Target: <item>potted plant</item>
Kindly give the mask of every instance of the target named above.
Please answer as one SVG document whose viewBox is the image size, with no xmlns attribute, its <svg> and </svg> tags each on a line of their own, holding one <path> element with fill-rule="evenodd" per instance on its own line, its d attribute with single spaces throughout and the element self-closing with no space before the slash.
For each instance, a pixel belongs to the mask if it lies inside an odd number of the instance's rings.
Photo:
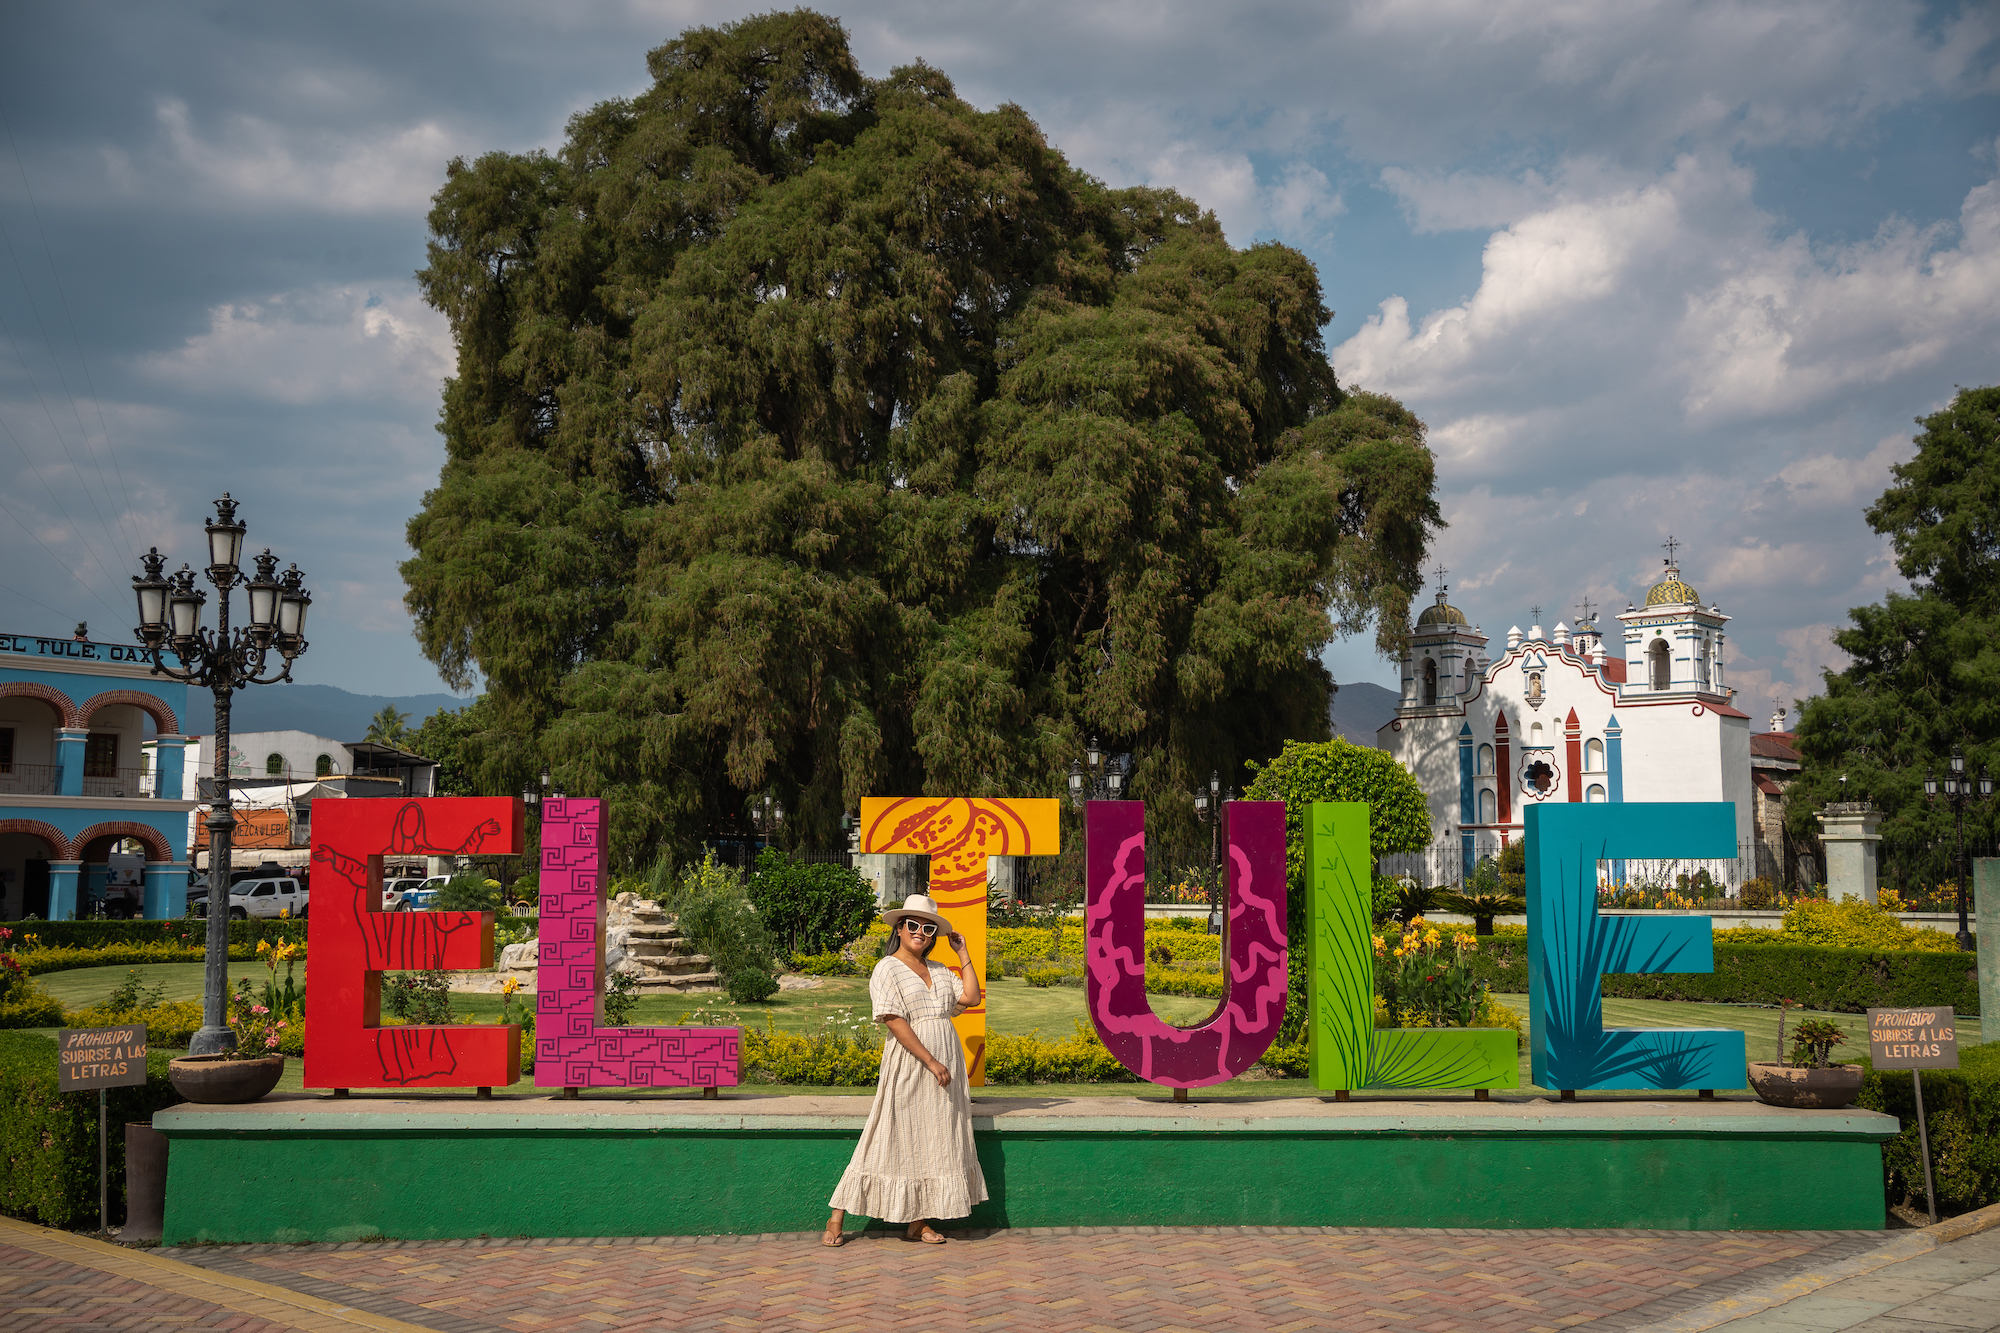
<svg viewBox="0 0 2000 1333">
<path fill-rule="evenodd" d="M 234 1104 L 254 1101 L 269 1093 L 283 1074 L 285 1058 L 277 1049 L 287 1021 L 275 1015 L 250 992 L 251 980 L 243 978 L 229 998 L 229 1025 L 237 1037 L 235 1049 L 214 1055 L 182 1057 L 169 1061 L 169 1079 L 176 1091 L 193 1103 Z"/>
<path fill-rule="evenodd" d="M 1759 1100 L 1772 1105 L 1796 1109 L 1840 1109 L 1852 1104 L 1862 1088 L 1863 1070 L 1858 1064 L 1830 1064 L 1831 1048 L 1847 1043 L 1845 1034 L 1835 1022 L 1818 1019 L 1801 1021 L 1794 1031 L 1790 1062 L 1785 1061 L 1785 1022 L 1793 1001 L 1781 1001 L 1778 1047 L 1779 1059 L 1775 1062 L 1751 1062 L 1748 1067 L 1750 1083 Z"/>
</svg>

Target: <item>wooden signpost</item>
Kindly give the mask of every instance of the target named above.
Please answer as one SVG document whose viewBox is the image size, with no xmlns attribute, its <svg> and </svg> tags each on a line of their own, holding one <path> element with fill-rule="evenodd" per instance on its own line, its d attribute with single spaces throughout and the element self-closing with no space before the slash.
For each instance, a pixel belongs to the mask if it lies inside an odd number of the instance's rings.
<svg viewBox="0 0 2000 1333">
<path fill-rule="evenodd" d="M 63 1092 L 96 1089 L 99 1094 L 100 1181 L 100 1234 L 108 1232 L 107 1088 L 142 1085 L 147 1081 L 147 1031 L 143 1024 L 101 1028 L 59 1030 L 58 1091 Z"/>
<path fill-rule="evenodd" d="M 1954 1009 L 1947 1007 L 1934 1008 L 1870 1008 L 1868 1012 L 1870 1060 L 1875 1069 L 1908 1069 L 1912 1071 L 1925 1181 L 1929 1222 L 1936 1224 L 1937 1216 L 1920 1071 L 1926 1068 L 1955 1068 L 1959 1066 Z"/>
</svg>

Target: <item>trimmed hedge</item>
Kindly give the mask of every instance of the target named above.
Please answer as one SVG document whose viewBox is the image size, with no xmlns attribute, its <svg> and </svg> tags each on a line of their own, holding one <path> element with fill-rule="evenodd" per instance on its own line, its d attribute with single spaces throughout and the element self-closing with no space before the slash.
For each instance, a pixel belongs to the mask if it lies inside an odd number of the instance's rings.
<svg viewBox="0 0 2000 1333">
<path fill-rule="evenodd" d="M 1971 953 L 1826 947 L 1802 944 L 1717 942 L 1713 946 L 1715 965 L 1710 973 L 1606 974 L 1601 993 L 1607 998 L 1777 1004 L 1782 997 L 1821 1011 L 1860 1013 L 1872 1006 L 1949 1005 L 1964 1016 L 1979 1012 L 1975 957 Z M 1515 927 L 1514 933 L 1483 938 L 1472 962 L 1475 978 L 1504 993 L 1526 993 L 1528 986 L 1525 928 Z"/>
<path fill-rule="evenodd" d="M 2000 1043 L 1961 1050 L 1958 1070 L 1924 1070 L 1923 1085 L 1939 1214 L 1963 1213 L 2000 1202 Z M 1860 1062 L 1867 1070 L 1858 1105 L 1898 1117 L 1904 1132 L 1883 1146 L 1885 1190 L 1889 1202 L 1921 1206 L 1924 1184 L 1911 1071 L 1874 1071 L 1864 1057 Z"/>
<path fill-rule="evenodd" d="M 0 1212 L 59 1229 L 93 1225 L 97 1215 L 97 1095 L 92 1092 L 56 1092 L 57 1045 L 54 1040 L 28 1033 L 0 1032 L 0 1163 Z M 150 1053 L 146 1085 L 110 1089 L 108 1121 L 111 1223 L 122 1221 L 124 1207 L 124 1123 L 148 1120 L 157 1111 L 183 1101 L 166 1079 L 167 1055 Z"/>
<path fill-rule="evenodd" d="M 21 946 L 24 936 L 34 935 L 41 949 L 64 948 L 88 949 L 116 945 L 147 945 L 176 944 L 201 948 L 206 938 L 206 919 L 176 918 L 163 920 L 97 921 L 14 921 L 6 924 L 15 934 L 10 944 L 23 954 L 35 951 Z M 302 919 L 254 919 L 228 922 L 230 945 L 248 944 L 253 950 L 258 941 L 306 943 L 308 923 Z"/>
<path fill-rule="evenodd" d="M 185 947 L 156 943 L 146 944 L 113 945 L 94 949 L 59 948 L 35 950 L 14 956 L 25 972 L 32 976 L 61 971 L 104 966 L 127 966 L 147 964 L 204 961 L 204 951 L 199 947 Z M 253 944 L 231 944 L 227 956 L 233 961 L 253 961 L 258 957 Z"/>
</svg>

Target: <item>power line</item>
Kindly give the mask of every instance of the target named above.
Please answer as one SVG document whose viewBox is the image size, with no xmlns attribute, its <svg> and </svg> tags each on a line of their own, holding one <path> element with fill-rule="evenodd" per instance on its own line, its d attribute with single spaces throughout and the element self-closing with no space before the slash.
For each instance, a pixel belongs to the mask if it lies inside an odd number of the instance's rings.
<svg viewBox="0 0 2000 1333">
<path fill-rule="evenodd" d="M 117 503 L 123 503 L 118 515 L 121 531 L 135 553 L 139 542 L 134 529 L 130 526 L 132 505 L 131 494 L 123 476 L 122 470 L 103 410 L 101 401 L 95 392 L 94 385 L 66 293 L 61 283 L 59 270 L 46 234 L 25 168 L 25 164 L 4 114 L 0 112 L 0 129 L 4 129 L 22 184 L 58 297 L 86 385 L 86 392 L 92 403 L 94 411 L 98 418 L 106 452 L 110 457 L 119 488 Z M 79 429 L 84 433 L 86 447 L 89 443 L 88 433 L 77 413 Z M 74 414 L 77 406 L 72 395 L 71 403 Z M 17 274 L 21 266 L 16 259 Z M 59 358 L 56 365 L 61 376 Z M 65 378 L 64 389 L 68 392 Z M 10 241 L 9 248 L 11 256 L 12 250 Z M 99 476 L 102 483 L 101 468 Z M 31 305 L 33 299 L 30 291 Z"/>
<path fill-rule="evenodd" d="M 5 329 L 7 338 L 76 476 L 79 488 L 84 492 L 94 514 L 108 541 L 115 544 L 120 541 L 104 518 L 90 487 L 41 390 L 4 317 L 0 315 L 0 329 Z M 48 349 L 62 388 L 87 449 L 88 435 L 47 331 L 46 326 L 5 228 L 0 222 L 0 244 L 4 244 L 35 318 L 44 346 Z M 106 490 L 106 499 L 110 498 L 101 466 L 92 450 L 90 456 L 100 486 Z"/>
<path fill-rule="evenodd" d="M 4 419 L 0 419 L 0 430 L 4 430 L 20 452 L 58 510 L 69 523 L 73 531 L 84 548 L 98 565 L 100 571 L 111 577 L 111 572 L 97 555 L 95 547 L 84 537 L 78 525 L 68 512 L 40 472 L 32 457 L 11 430 L 5 427 Z M 16 356 L 20 361 L 39 402 L 50 422 L 52 429 L 56 429 L 53 415 L 42 396 L 39 387 L 35 382 L 31 373 L 28 373 L 25 361 L 21 358 L 18 346 L 3 315 L 0 315 L 0 333 L 5 335 Z M 90 501 L 107 541 L 115 544 L 117 540 L 96 510 L 95 500 L 91 497 L 87 486 L 81 487 Z M 76 468 L 73 456 L 69 454 L 68 446 L 62 439 L 59 429 L 57 429 L 57 437 L 70 461 L 72 469 L 80 475 L 80 469 Z"/>
<path fill-rule="evenodd" d="M 0 500 L 0 512 L 4 512 L 66 572 L 73 578 L 116 619 L 120 614 L 60 556 L 45 544 L 28 524 L 23 521 L 5 504 L 4 500 Z"/>
</svg>

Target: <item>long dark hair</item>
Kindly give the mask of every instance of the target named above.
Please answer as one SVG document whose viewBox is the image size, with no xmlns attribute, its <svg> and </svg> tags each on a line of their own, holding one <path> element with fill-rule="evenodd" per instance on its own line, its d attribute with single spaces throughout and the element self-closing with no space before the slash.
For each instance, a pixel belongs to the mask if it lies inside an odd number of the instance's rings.
<svg viewBox="0 0 2000 1333">
<path fill-rule="evenodd" d="M 879 956 L 883 958 L 891 957 L 898 952 L 900 944 L 902 921 L 910 918 L 900 919 L 886 936 Z M 921 959 L 927 962 L 943 932 L 925 937 L 922 947 L 917 951 Z"/>
</svg>

